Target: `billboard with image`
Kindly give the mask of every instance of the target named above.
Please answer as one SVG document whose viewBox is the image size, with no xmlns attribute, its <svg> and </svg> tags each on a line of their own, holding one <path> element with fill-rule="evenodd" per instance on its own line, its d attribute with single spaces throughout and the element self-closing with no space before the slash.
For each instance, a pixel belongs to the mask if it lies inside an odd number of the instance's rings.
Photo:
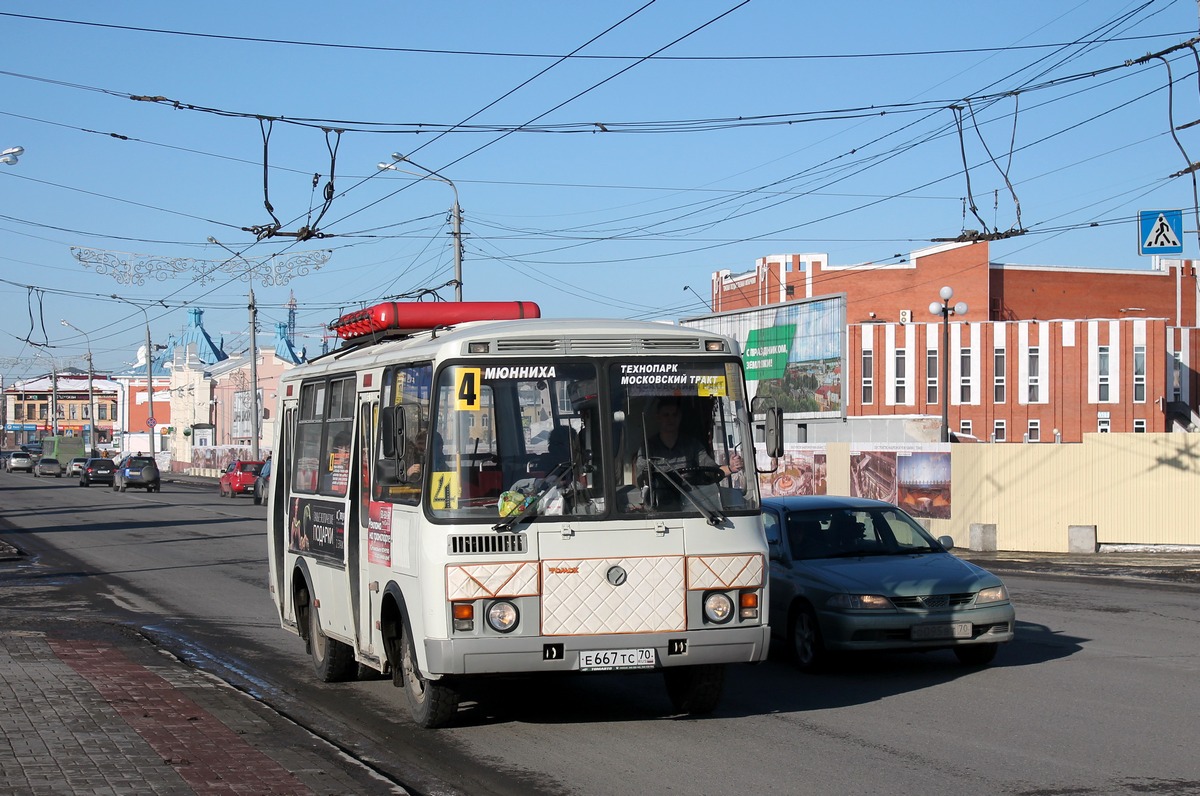
<svg viewBox="0 0 1200 796">
<path fill-rule="evenodd" d="M 773 400 L 790 419 L 844 417 L 844 373 L 843 360 L 845 348 L 846 302 L 844 294 L 682 319 L 680 325 L 710 330 L 735 339 L 741 346 L 749 397 Z"/>
</svg>

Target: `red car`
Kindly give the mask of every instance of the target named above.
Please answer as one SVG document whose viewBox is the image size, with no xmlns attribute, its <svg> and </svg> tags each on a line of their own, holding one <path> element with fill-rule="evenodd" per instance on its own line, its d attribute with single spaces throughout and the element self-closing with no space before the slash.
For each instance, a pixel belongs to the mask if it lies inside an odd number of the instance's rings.
<svg viewBox="0 0 1200 796">
<path fill-rule="evenodd" d="M 233 497 L 239 494 L 249 494 L 253 493 L 255 481 L 264 464 L 264 461 L 251 461 L 235 460 L 229 464 L 219 480 L 220 497 Z"/>
</svg>

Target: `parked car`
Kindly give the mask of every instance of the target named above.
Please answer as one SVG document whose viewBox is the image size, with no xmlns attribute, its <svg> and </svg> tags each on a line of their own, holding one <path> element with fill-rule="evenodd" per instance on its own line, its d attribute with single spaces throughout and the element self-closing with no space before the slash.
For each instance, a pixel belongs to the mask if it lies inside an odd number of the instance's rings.
<svg viewBox="0 0 1200 796">
<path fill-rule="evenodd" d="M 32 472 L 35 477 L 46 476 L 62 477 L 64 473 L 64 469 L 62 464 L 58 459 L 50 457 L 41 457 L 33 466 Z"/>
<path fill-rule="evenodd" d="M 79 485 L 83 487 L 89 487 L 94 483 L 113 485 L 116 465 L 110 458 L 91 458 L 86 461 L 79 475 Z"/>
<path fill-rule="evenodd" d="M 266 501 L 269 490 L 272 466 L 272 459 L 268 459 L 264 463 L 255 479 L 253 489 L 253 498 L 255 505 L 259 505 Z"/>
<path fill-rule="evenodd" d="M 909 651 L 952 650 L 962 664 L 978 667 L 992 662 L 1000 644 L 1013 640 L 1016 613 L 1003 582 L 995 575 L 948 552 L 954 541 L 948 536 L 936 540 L 902 509 L 888 502 L 837 496 L 764 498 L 763 514 L 770 554 L 770 627 L 786 636 L 789 651 L 800 670 L 821 670 L 836 653 L 874 650 Z"/>
<path fill-rule="evenodd" d="M 30 453 L 23 451 L 13 451 L 5 463 L 6 472 L 13 472 L 22 471 L 33 472 L 34 459 Z"/>
<path fill-rule="evenodd" d="M 68 462 L 66 468 L 66 474 L 70 476 L 76 476 L 80 474 L 88 459 L 87 457 L 74 457 Z"/>
<path fill-rule="evenodd" d="M 264 461 L 256 461 L 234 460 L 226 468 L 219 480 L 219 492 L 221 497 L 234 497 L 239 494 L 248 494 L 253 492 L 255 481 L 264 464 Z"/>
<path fill-rule="evenodd" d="M 114 471 L 112 491 L 125 491 L 130 487 L 144 488 L 148 492 L 161 492 L 160 473 L 154 458 L 150 456 L 136 454 L 125 456 L 117 465 Z"/>
</svg>

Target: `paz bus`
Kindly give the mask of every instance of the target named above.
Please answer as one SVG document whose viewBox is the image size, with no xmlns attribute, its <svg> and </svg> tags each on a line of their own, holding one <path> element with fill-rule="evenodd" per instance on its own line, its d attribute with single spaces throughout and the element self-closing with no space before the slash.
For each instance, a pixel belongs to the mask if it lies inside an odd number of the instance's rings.
<svg viewBox="0 0 1200 796">
<path fill-rule="evenodd" d="M 489 675 L 605 671 L 660 672 L 671 707 L 683 714 L 710 713 L 718 705 L 727 663 L 765 660 L 768 651 L 766 551 L 753 458 L 752 421 L 737 344 L 715 333 L 663 324 L 610 320 L 541 319 L 537 305 L 526 302 L 389 302 L 343 316 L 329 325 L 343 341 L 339 348 L 280 376 L 274 473 L 268 500 L 269 588 L 283 627 L 304 639 L 318 680 L 350 680 L 364 666 L 382 673 L 403 689 L 414 721 L 422 727 L 441 727 L 456 718 L 463 684 Z M 693 460 L 654 453 L 661 405 L 678 408 L 678 435 L 692 440 Z"/>
</svg>

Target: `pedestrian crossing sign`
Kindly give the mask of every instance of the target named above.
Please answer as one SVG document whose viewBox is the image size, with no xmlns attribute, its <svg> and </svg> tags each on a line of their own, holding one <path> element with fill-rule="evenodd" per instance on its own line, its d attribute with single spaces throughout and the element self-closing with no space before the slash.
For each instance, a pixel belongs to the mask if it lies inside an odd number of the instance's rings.
<svg viewBox="0 0 1200 796">
<path fill-rule="evenodd" d="M 1139 255 L 1177 255 L 1183 253 L 1183 233 L 1182 210 L 1154 210 L 1139 212 Z"/>
</svg>

